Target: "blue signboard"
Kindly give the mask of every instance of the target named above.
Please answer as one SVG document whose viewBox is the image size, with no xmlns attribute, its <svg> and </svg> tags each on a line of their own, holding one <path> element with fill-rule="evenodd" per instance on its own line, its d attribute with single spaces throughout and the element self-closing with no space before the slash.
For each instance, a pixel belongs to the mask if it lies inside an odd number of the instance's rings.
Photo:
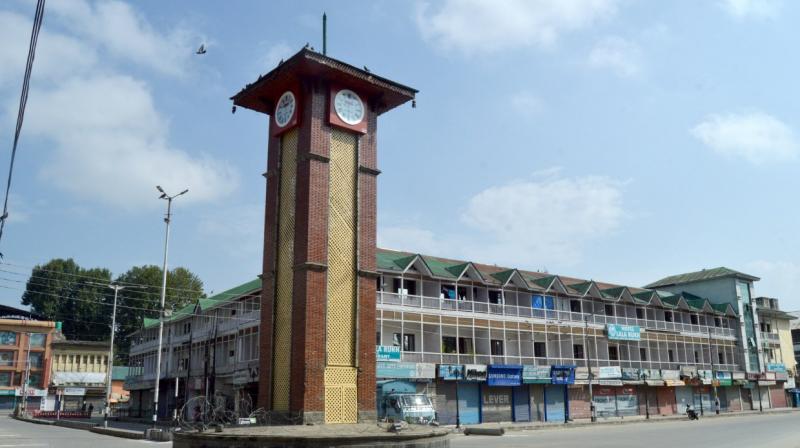
<svg viewBox="0 0 800 448">
<path fill-rule="evenodd" d="M 394 362 L 378 361 L 376 364 L 376 378 L 417 378 L 417 363 L 401 362 Z"/>
<path fill-rule="evenodd" d="M 401 352 L 399 346 L 390 346 L 376 345 L 376 361 L 400 361 L 401 357 Z"/>
<path fill-rule="evenodd" d="M 464 365 L 444 364 L 440 364 L 438 367 L 439 378 L 446 380 L 464 380 L 464 371 L 465 373 Z"/>
<path fill-rule="evenodd" d="M 545 309 L 554 310 L 554 296 L 532 295 L 532 307 L 539 309 Z"/>
<path fill-rule="evenodd" d="M 765 369 L 769 372 L 779 372 L 784 373 L 786 372 L 786 368 L 784 364 L 778 363 L 768 363 Z"/>
<path fill-rule="evenodd" d="M 640 341 L 641 329 L 639 326 L 611 324 L 607 324 L 607 333 L 608 339 L 613 340 Z"/>
<path fill-rule="evenodd" d="M 551 369 L 551 380 L 552 384 L 574 384 L 575 380 L 575 365 L 554 365 Z"/>
<path fill-rule="evenodd" d="M 487 368 L 487 385 L 492 386 L 518 386 L 522 384 L 522 365 L 489 365 Z"/>
</svg>

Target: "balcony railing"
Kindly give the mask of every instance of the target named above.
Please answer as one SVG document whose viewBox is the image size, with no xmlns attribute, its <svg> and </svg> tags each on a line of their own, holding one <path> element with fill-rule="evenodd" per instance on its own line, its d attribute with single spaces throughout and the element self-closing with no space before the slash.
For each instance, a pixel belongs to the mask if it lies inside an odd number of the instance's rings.
<svg viewBox="0 0 800 448">
<path fill-rule="evenodd" d="M 466 300 L 444 299 L 434 297 L 398 294 L 379 291 L 377 295 L 377 304 L 392 305 L 428 310 L 448 311 L 522 318 L 527 318 L 554 321 L 581 323 L 588 318 L 588 323 L 598 325 L 614 324 L 639 326 L 646 329 L 691 333 L 703 335 L 710 334 L 714 336 L 735 337 L 734 329 L 702 325 L 618 316 L 610 316 L 558 310 L 545 309 L 503 304 L 495 304 Z"/>
<path fill-rule="evenodd" d="M 779 344 L 780 343 L 780 339 L 778 334 L 777 333 L 769 332 L 761 332 L 760 334 L 762 341 Z"/>
</svg>

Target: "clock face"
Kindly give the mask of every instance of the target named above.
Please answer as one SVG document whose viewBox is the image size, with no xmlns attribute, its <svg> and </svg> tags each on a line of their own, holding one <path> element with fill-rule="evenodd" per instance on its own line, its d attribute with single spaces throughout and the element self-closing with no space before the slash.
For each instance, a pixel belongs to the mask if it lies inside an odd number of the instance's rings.
<svg viewBox="0 0 800 448">
<path fill-rule="evenodd" d="M 285 127 L 293 117 L 296 107 L 296 100 L 294 94 L 290 91 L 286 91 L 280 98 L 276 106 L 274 115 L 275 121 L 278 127 Z"/>
<path fill-rule="evenodd" d="M 334 101 L 334 106 L 337 116 L 345 123 L 351 125 L 355 125 L 361 122 L 364 117 L 364 105 L 359 96 L 351 90 L 343 89 L 336 93 Z"/>
</svg>

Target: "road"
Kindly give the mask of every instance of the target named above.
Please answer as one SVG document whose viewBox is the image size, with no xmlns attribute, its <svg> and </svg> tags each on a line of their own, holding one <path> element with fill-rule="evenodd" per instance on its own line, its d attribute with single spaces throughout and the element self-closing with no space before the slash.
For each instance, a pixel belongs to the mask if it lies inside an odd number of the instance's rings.
<svg viewBox="0 0 800 448">
<path fill-rule="evenodd" d="M 160 443 L 125 439 L 97 434 L 87 431 L 54 426 L 40 425 L 18 421 L 4 415 L 0 415 L 0 448 L 45 448 L 49 447 L 58 448 L 113 447 L 134 447 L 143 448 L 147 446 L 155 448 L 170 447 L 172 442 Z"/>
<path fill-rule="evenodd" d="M 800 413 L 794 413 L 701 419 L 693 422 L 683 420 L 651 423 L 608 425 L 569 429 L 559 428 L 529 431 L 507 432 L 505 436 L 455 436 L 450 445 L 455 448 L 477 447 L 508 448 L 516 447 L 609 448 L 645 447 L 649 448 L 726 447 L 756 447 L 760 448 L 775 447 L 785 448 L 800 447 Z"/>
</svg>

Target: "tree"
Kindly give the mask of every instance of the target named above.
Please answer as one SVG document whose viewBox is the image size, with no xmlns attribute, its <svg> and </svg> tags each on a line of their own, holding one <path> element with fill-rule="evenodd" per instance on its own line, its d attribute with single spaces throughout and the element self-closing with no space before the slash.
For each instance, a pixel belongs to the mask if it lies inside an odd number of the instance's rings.
<svg viewBox="0 0 800 448">
<path fill-rule="evenodd" d="M 126 356 L 130 347 L 130 333 L 140 329 L 144 317 L 157 318 L 160 301 L 160 296 L 162 281 L 162 268 L 154 265 L 145 265 L 132 268 L 115 280 L 120 284 L 133 286 L 123 290 L 119 293 L 117 318 L 118 328 L 116 335 L 120 354 Z M 187 269 L 180 267 L 168 271 L 165 304 L 165 310 L 177 310 L 204 297 L 203 282 L 194 274 Z"/>
<path fill-rule="evenodd" d="M 52 259 L 47 264 L 35 266 L 27 283 L 21 301 L 23 305 L 30 305 L 33 311 L 42 315 L 48 319 L 62 322 L 62 332 L 69 339 L 94 340 L 108 340 L 110 336 L 110 299 L 106 285 L 111 281 L 111 272 L 103 268 L 84 269 L 71 259 Z"/>
</svg>

